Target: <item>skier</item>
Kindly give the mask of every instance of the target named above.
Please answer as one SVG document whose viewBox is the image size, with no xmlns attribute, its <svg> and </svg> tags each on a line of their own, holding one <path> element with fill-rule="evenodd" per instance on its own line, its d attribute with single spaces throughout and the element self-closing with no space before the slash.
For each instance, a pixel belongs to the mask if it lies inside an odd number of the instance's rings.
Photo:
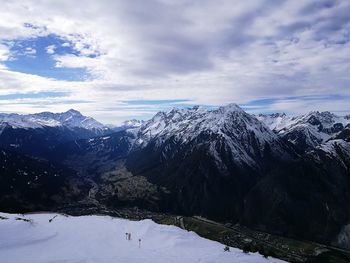
<svg viewBox="0 0 350 263">
<path fill-rule="evenodd" d="M 141 239 L 139 239 L 139 249 L 141 246 Z"/>
</svg>

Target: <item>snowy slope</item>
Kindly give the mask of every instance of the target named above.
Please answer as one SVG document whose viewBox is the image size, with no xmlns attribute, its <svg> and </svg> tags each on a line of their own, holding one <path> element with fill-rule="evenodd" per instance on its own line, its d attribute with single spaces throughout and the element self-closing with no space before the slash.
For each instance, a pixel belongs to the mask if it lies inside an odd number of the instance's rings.
<svg viewBox="0 0 350 263">
<path fill-rule="evenodd" d="M 67 263 L 88 262 L 108 263 L 113 262 L 133 263 L 182 262 L 188 263 L 193 262 L 223 263 L 227 262 L 246 263 L 285 262 L 272 258 L 266 259 L 258 254 L 246 254 L 232 247 L 230 252 L 224 252 L 222 244 L 199 237 L 197 234 L 172 226 L 159 225 L 150 220 L 136 221 L 131 221 L 102 216 L 67 217 L 62 215 L 48 214 L 33 214 L 24 216 L 11 214 L 0 213 L 1 216 L 9 219 L 0 219 L 0 246 L 1 262 L 24 262 L 28 263 L 53 262 Z M 131 241 L 126 240 L 125 232 L 132 232 Z M 31 219 L 32 223 L 19 220 L 15 220 L 16 217 Z M 138 242 L 139 237 L 142 241 L 140 249 Z M 55 216 L 51 223 L 48 221 Z"/>
<path fill-rule="evenodd" d="M 105 126 L 116 132 L 130 129 L 135 129 L 140 128 L 145 121 L 141 120 L 131 119 L 132 120 L 127 120 L 122 122 L 121 124 L 116 126 L 111 124 Z"/>
<path fill-rule="evenodd" d="M 203 143 L 203 141 L 199 142 L 198 138 L 203 135 L 212 138 L 204 143 L 210 143 L 211 154 L 215 156 L 219 153 L 216 152 L 218 141 L 223 141 L 227 149 L 232 152 L 235 159 L 238 163 L 255 164 L 254 158 L 256 155 L 263 156 L 265 148 L 269 144 L 275 153 L 283 155 L 284 150 L 280 144 L 278 136 L 265 125 L 253 116 L 245 112 L 237 104 L 230 104 L 214 110 L 207 110 L 204 108 L 196 106 L 192 108 L 187 108 L 179 109 L 175 108 L 168 112 L 159 112 L 150 120 L 144 123 L 139 129 L 135 146 L 143 148 L 147 146 L 149 142 L 155 142 L 155 146 L 161 146 L 166 140 L 171 140 L 179 144 L 186 144 L 197 140 L 197 143 Z"/>
<path fill-rule="evenodd" d="M 142 120 L 130 119 L 132 120 L 127 120 L 121 123 L 123 124 L 119 127 L 131 128 L 134 128 L 139 127 L 145 122 Z"/>
<path fill-rule="evenodd" d="M 330 140 L 318 146 L 313 150 L 309 152 L 309 155 L 313 157 L 316 161 L 324 165 L 325 159 L 330 159 L 334 166 L 338 161 L 339 165 L 339 166 L 343 166 L 346 170 L 350 169 L 348 167 L 350 164 L 350 143 L 347 142 L 341 139 L 333 139 L 335 140 Z"/>
<path fill-rule="evenodd" d="M 289 125 L 290 120 L 291 122 L 292 117 L 288 116 L 284 113 L 274 113 L 272 114 L 260 114 L 256 116 L 256 118 L 264 123 L 272 130 L 278 131 Z"/>
<path fill-rule="evenodd" d="M 343 130 L 346 125 L 350 122 L 350 118 L 339 116 L 329 112 L 323 112 L 313 111 L 303 115 L 291 117 L 284 114 L 273 114 L 267 115 L 261 114 L 256 117 L 268 126 L 282 137 L 285 138 L 294 144 L 302 148 L 309 149 L 316 147 L 316 146 L 325 142 L 338 133 Z"/>
<path fill-rule="evenodd" d="M 147 140 L 150 138 L 161 137 L 170 137 L 174 136 L 184 141 L 192 139 L 205 130 L 214 133 L 223 135 L 230 129 L 234 132 L 239 132 L 236 130 L 242 126 L 245 130 L 250 131 L 257 135 L 262 140 L 266 140 L 271 141 L 277 137 L 271 132 L 260 122 L 254 117 L 248 114 L 235 104 L 230 104 L 215 110 L 207 110 L 201 107 L 186 108 L 180 109 L 175 108 L 168 112 L 158 112 L 152 119 L 141 126 L 140 133 L 143 138 Z"/>
<path fill-rule="evenodd" d="M 316 147 L 316 149 L 324 151 L 324 152 L 334 156 L 337 154 L 337 148 L 339 148 L 339 147 L 345 150 L 349 155 L 350 158 L 350 144 L 347 142 L 341 139 L 337 139 L 335 140 L 331 140 L 325 143 L 320 145 L 321 146 Z"/>
<path fill-rule="evenodd" d="M 326 132 L 332 133 L 330 129 L 335 125 L 333 124 L 339 123 L 345 126 L 350 123 L 350 119 L 345 116 L 338 116 L 332 113 L 326 111 L 326 112 L 312 111 L 306 114 L 298 116 L 289 116 L 284 113 L 264 114 L 259 114 L 256 118 L 263 122 L 272 130 L 279 132 L 284 132 L 296 126 L 301 125 L 310 125 L 317 126 L 322 125 L 322 129 Z"/>
<path fill-rule="evenodd" d="M 0 126 L 8 125 L 14 128 L 26 128 L 24 129 L 34 128 L 51 127 L 64 126 L 70 128 L 82 128 L 90 130 L 101 130 L 105 129 L 104 125 L 98 122 L 92 118 L 84 116 L 79 112 L 72 109 L 66 112 L 60 113 L 45 112 L 34 114 L 23 115 L 17 114 L 0 114 Z"/>
</svg>

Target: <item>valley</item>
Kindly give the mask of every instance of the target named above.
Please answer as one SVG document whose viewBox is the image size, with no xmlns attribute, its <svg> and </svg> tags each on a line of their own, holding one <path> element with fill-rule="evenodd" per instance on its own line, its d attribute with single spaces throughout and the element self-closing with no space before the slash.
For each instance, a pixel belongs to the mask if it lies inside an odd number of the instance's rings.
<svg viewBox="0 0 350 263">
<path fill-rule="evenodd" d="M 292 262 L 311 262 L 319 257 L 329 257 L 329 262 L 346 260 L 350 242 L 346 237 L 346 227 L 350 220 L 350 210 L 347 204 L 350 200 L 350 146 L 348 140 L 348 119 L 325 113 L 312 113 L 293 119 L 281 120 L 286 115 L 274 115 L 267 117 L 250 115 L 234 104 L 211 110 L 198 107 L 160 112 L 148 121 L 128 127 L 109 129 L 90 118 L 88 128 L 82 125 L 88 118 L 74 111 L 67 112 L 71 125 L 64 124 L 64 116 L 52 115 L 63 122 L 58 124 L 46 117 L 51 129 L 40 120 L 39 127 L 33 125 L 33 116 L 29 124 L 12 124 L 9 131 L 9 119 L 2 119 L 3 131 L 0 135 L 2 158 L 1 172 L 2 188 L 0 207 L 2 212 L 22 212 L 49 211 L 77 215 L 104 214 L 131 219 L 151 218 L 156 222 L 176 225 L 196 232 L 204 237 L 248 251 L 259 251 Z M 63 134 L 74 131 L 75 137 L 56 136 L 48 137 L 44 134 L 57 134 L 56 130 Z M 37 138 L 35 152 L 26 142 L 33 142 L 31 138 Z M 293 140 L 293 136 L 306 139 L 302 142 Z M 181 224 L 175 219 L 181 216 Z M 37 116 L 51 116 L 47 113 Z M 26 118 L 20 117 L 24 123 Z M 85 130 L 80 132 L 78 127 Z"/>
</svg>

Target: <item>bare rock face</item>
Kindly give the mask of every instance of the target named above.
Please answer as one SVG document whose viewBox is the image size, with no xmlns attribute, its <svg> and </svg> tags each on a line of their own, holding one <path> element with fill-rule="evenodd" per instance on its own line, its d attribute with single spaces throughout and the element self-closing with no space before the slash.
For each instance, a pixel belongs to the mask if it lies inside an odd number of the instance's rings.
<svg viewBox="0 0 350 263">
<path fill-rule="evenodd" d="M 340 232 L 337 237 L 336 240 L 334 240 L 333 244 L 337 246 L 339 246 L 345 249 L 350 250 L 350 223 L 346 225 L 345 225 Z"/>
<path fill-rule="evenodd" d="M 350 145 L 342 140 L 333 140 L 316 148 L 295 161 L 282 166 L 268 174 L 251 190 L 246 199 L 245 212 L 243 220 L 245 224 L 282 235 L 292 236 L 300 238 L 316 240 L 325 243 L 332 243 L 348 222 L 350 217 L 350 208 L 348 204 L 350 200 L 350 178 L 349 174 L 350 166 Z"/>
<path fill-rule="evenodd" d="M 84 196 L 84 187 L 77 179 L 74 171 L 47 161 L 36 159 L 13 152 L 8 150 L 0 149 L 0 209 L 3 211 L 16 212 L 50 210 L 60 205 L 71 202 L 73 200 L 77 201 Z"/>
</svg>

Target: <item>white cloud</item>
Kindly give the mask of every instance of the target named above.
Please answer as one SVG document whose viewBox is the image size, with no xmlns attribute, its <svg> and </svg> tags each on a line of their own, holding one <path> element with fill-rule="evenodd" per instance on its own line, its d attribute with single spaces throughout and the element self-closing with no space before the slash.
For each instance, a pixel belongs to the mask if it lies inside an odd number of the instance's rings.
<svg viewBox="0 0 350 263">
<path fill-rule="evenodd" d="M 10 52 L 8 47 L 4 45 L 0 44 L 0 62 L 3 61 L 4 61 L 8 60 L 10 56 Z"/>
<path fill-rule="evenodd" d="M 50 45 L 46 47 L 46 52 L 49 54 L 54 54 L 55 52 L 55 50 L 56 46 L 54 45 Z"/>
<path fill-rule="evenodd" d="M 34 56 L 36 53 L 36 49 L 35 49 L 31 47 L 26 47 L 24 50 L 24 54 L 29 55 L 30 55 Z"/>
<path fill-rule="evenodd" d="M 31 75 L 12 72 L 3 65 L 0 69 L 0 93 L 45 90 L 63 90 L 71 92 L 70 99 L 91 101 L 89 103 L 73 105 L 89 114 L 101 116 L 107 122 L 142 113 L 146 115 L 156 110 L 158 105 L 150 109 L 143 105 L 142 111 L 127 107 L 121 102 L 129 100 L 187 99 L 196 104 L 218 105 L 230 102 L 245 103 L 251 100 L 266 98 L 282 98 L 292 96 L 339 94 L 345 96 L 350 95 L 350 61 L 350 43 L 348 35 L 350 24 L 347 13 L 350 9 L 349 1 L 335 1 L 334 6 L 322 7 L 322 1 L 256 1 L 250 0 L 234 4 L 230 0 L 210 1 L 126 1 L 90 0 L 74 3 L 67 0 L 37 2 L 33 0 L 4 2 L 0 7 L 0 41 L 32 38 L 53 34 L 65 40 L 61 47 L 72 47 L 77 54 L 55 55 L 56 67 L 71 68 L 85 68 L 95 79 L 81 82 L 58 81 Z M 271 105 L 278 110 L 297 110 L 307 103 L 303 101 L 298 103 L 282 102 Z M 0 45 L 0 62 L 8 60 L 11 55 L 7 47 Z M 42 108 L 41 104 L 22 106 L 14 103 L 14 109 L 37 110 Z M 350 111 L 350 103 L 340 103 L 331 107 Z M 63 103 L 52 107 L 63 110 L 73 106 Z M 310 105 L 316 108 L 326 101 L 319 100 Z M 54 54 L 55 47 L 47 46 L 47 53 Z M 122 104 L 118 110 L 107 110 Z"/>
</svg>

